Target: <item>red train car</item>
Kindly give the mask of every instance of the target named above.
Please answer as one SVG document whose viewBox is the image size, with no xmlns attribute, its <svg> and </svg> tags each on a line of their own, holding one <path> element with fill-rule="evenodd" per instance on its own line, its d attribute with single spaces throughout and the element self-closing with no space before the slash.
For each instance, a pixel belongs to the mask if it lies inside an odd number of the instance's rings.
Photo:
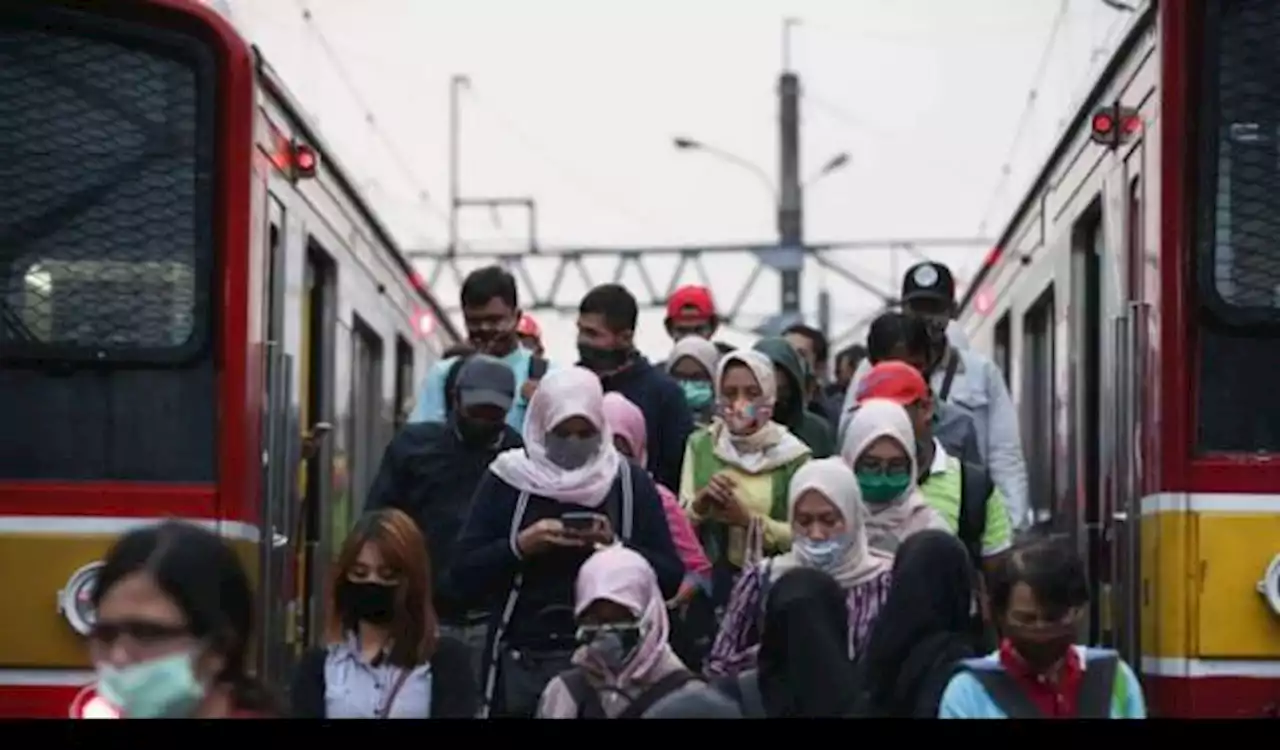
<svg viewBox="0 0 1280 750">
<path fill-rule="evenodd" d="M 1119 647 L 1141 673 L 1152 714 L 1180 717 L 1275 716 L 1280 709 L 1280 391 L 1272 382 L 1280 363 L 1280 78 L 1274 41 L 1280 29 L 1280 4 L 1270 0 L 1164 0 L 1134 13 L 1126 37 L 1065 132 L 964 301 L 962 320 L 975 347 L 987 351 L 1006 373 L 1020 410 L 1033 499 L 1041 521 L 1072 535 L 1088 558 L 1098 597 L 1089 637 Z"/>
<path fill-rule="evenodd" d="M 392 238 L 255 50 L 211 9 L 184 0 L 31 0 L 0 4 L 0 426 L 0 588 L 9 596 L 4 639 L 0 637 L 0 716 L 66 716 L 77 692 L 92 679 L 83 639 L 94 618 L 88 604 L 99 559 L 121 531 L 172 516 L 216 528 L 240 549 L 260 591 L 262 671 L 271 679 L 284 673 L 320 621 L 317 601 L 333 542 L 346 531 L 419 374 L 458 336 Z M 304 452 L 304 435 L 318 439 Z"/>
</svg>

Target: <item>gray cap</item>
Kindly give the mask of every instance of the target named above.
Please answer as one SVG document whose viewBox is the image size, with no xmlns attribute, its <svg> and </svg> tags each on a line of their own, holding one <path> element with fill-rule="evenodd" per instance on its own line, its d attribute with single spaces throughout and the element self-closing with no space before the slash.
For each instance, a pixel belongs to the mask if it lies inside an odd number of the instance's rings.
<svg viewBox="0 0 1280 750">
<path fill-rule="evenodd" d="M 458 375 L 455 386 L 459 395 L 459 405 L 464 408 L 472 406 L 494 406 L 508 411 L 513 404 L 516 387 L 515 375 L 505 362 L 489 355 L 475 354 L 465 361 Z"/>
</svg>

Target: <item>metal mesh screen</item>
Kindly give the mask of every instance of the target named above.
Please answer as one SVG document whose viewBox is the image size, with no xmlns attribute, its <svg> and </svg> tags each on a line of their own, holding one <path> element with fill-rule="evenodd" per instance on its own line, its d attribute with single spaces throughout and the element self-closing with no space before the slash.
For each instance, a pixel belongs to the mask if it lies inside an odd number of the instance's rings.
<svg viewBox="0 0 1280 750">
<path fill-rule="evenodd" d="M 1280 45 L 1280 3 L 1275 0 L 1216 0 L 1207 4 L 1212 22 L 1206 25 L 1208 58 L 1206 62 L 1206 111 L 1216 115 L 1216 129 L 1212 128 L 1210 161 L 1217 178 L 1204 199 L 1212 201 L 1212 227 L 1206 227 L 1214 290 L 1224 303 L 1237 308 L 1280 309 Z"/>
<path fill-rule="evenodd" d="M 197 123 L 197 74 L 189 64 L 103 39 L 59 34 L 0 23 L 0 351 L 15 343 L 51 354 L 68 348 L 98 351 L 167 349 L 187 344 L 196 328 L 198 180 Z"/>
</svg>

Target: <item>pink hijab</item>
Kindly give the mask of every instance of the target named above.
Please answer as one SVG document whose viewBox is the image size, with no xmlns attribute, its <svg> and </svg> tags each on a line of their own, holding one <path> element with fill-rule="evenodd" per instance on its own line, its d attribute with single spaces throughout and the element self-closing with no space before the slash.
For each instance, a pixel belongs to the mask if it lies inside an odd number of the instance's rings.
<svg viewBox="0 0 1280 750">
<path fill-rule="evenodd" d="M 584 368 L 572 366 L 552 370 L 542 379 L 529 404 L 523 429 L 524 448 L 511 449 L 498 455 L 490 465 L 490 470 L 499 478 L 520 491 L 570 504 L 594 508 L 603 504 L 616 479 L 621 459 L 612 442 L 612 437 L 605 421 L 602 404 L 604 394 L 598 376 Z M 561 423 L 573 417 L 583 417 L 599 430 L 603 438 L 600 450 L 586 465 L 574 470 L 565 470 L 549 461 L 546 452 L 546 435 Z"/>
<path fill-rule="evenodd" d="M 655 483 L 660 497 L 673 542 L 687 572 L 702 575 L 710 575 L 712 565 L 702 549 L 687 515 L 680 506 L 676 497 L 670 489 Z M 611 392 L 603 397 L 604 419 L 611 432 L 624 441 L 637 464 L 644 465 L 647 459 L 647 431 L 645 418 L 638 406 L 620 394 Z"/>
<path fill-rule="evenodd" d="M 596 600 L 612 601 L 636 615 L 641 631 L 641 639 L 634 654 L 619 675 L 609 674 L 603 665 L 596 663 L 591 649 L 584 647 L 575 652 L 572 662 L 621 690 L 651 684 L 683 666 L 668 643 L 670 627 L 667 610 L 653 569 L 641 555 L 621 545 L 613 545 L 596 552 L 579 568 L 575 590 L 575 616 L 579 617 Z"/>
</svg>

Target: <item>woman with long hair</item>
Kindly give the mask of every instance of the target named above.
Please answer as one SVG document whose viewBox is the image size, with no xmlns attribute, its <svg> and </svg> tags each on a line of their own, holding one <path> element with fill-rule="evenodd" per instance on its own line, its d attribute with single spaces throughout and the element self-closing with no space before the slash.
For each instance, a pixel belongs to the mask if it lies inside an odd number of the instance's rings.
<svg viewBox="0 0 1280 750">
<path fill-rule="evenodd" d="M 89 637 L 89 649 L 97 674 L 97 696 L 123 718 L 244 718 L 273 716 L 277 703 L 250 671 L 254 600 L 249 580 L 234 550 L 215 534 L 194 525 L 173 521 L 128 532 L 113 545 L 102 566 L 92 598 L 96 619 Z"/>
<path fill-rule="evenodd" d="M 707 662 L 706 672 L 711 675 L 734 674 L 755 665 L 762 638 L 762 617 L 774 584 L 790 571 L 802 568 L 819 570 L 833 577 L 842 592 L 846 616 L 844 657 L 853 660 L 866 645 L 875 621 L 891 587 L 891 557 L 868 546 L 865 526 L 867 514 L 854 476 L 839 458 L 813 460 L 798 469 L 790 484 L 788 510 L 793 540 L 791 552 L 759 562 L 739 578 Z"/>
<path fill-rule="evenodd" d="M 382 509 L 365 514 L 346 538 L 337 561 L 328 610 L 327 646 L 306 653 L 295 675 L 292 691 L 294 716 L 300 718 L 471 718 L 476 714 L 478 694 L 465 645 L 440 635 L 432 600 L 431 567 L 424 539 L 414 521 L 397 509 Z"/>
</svg>

